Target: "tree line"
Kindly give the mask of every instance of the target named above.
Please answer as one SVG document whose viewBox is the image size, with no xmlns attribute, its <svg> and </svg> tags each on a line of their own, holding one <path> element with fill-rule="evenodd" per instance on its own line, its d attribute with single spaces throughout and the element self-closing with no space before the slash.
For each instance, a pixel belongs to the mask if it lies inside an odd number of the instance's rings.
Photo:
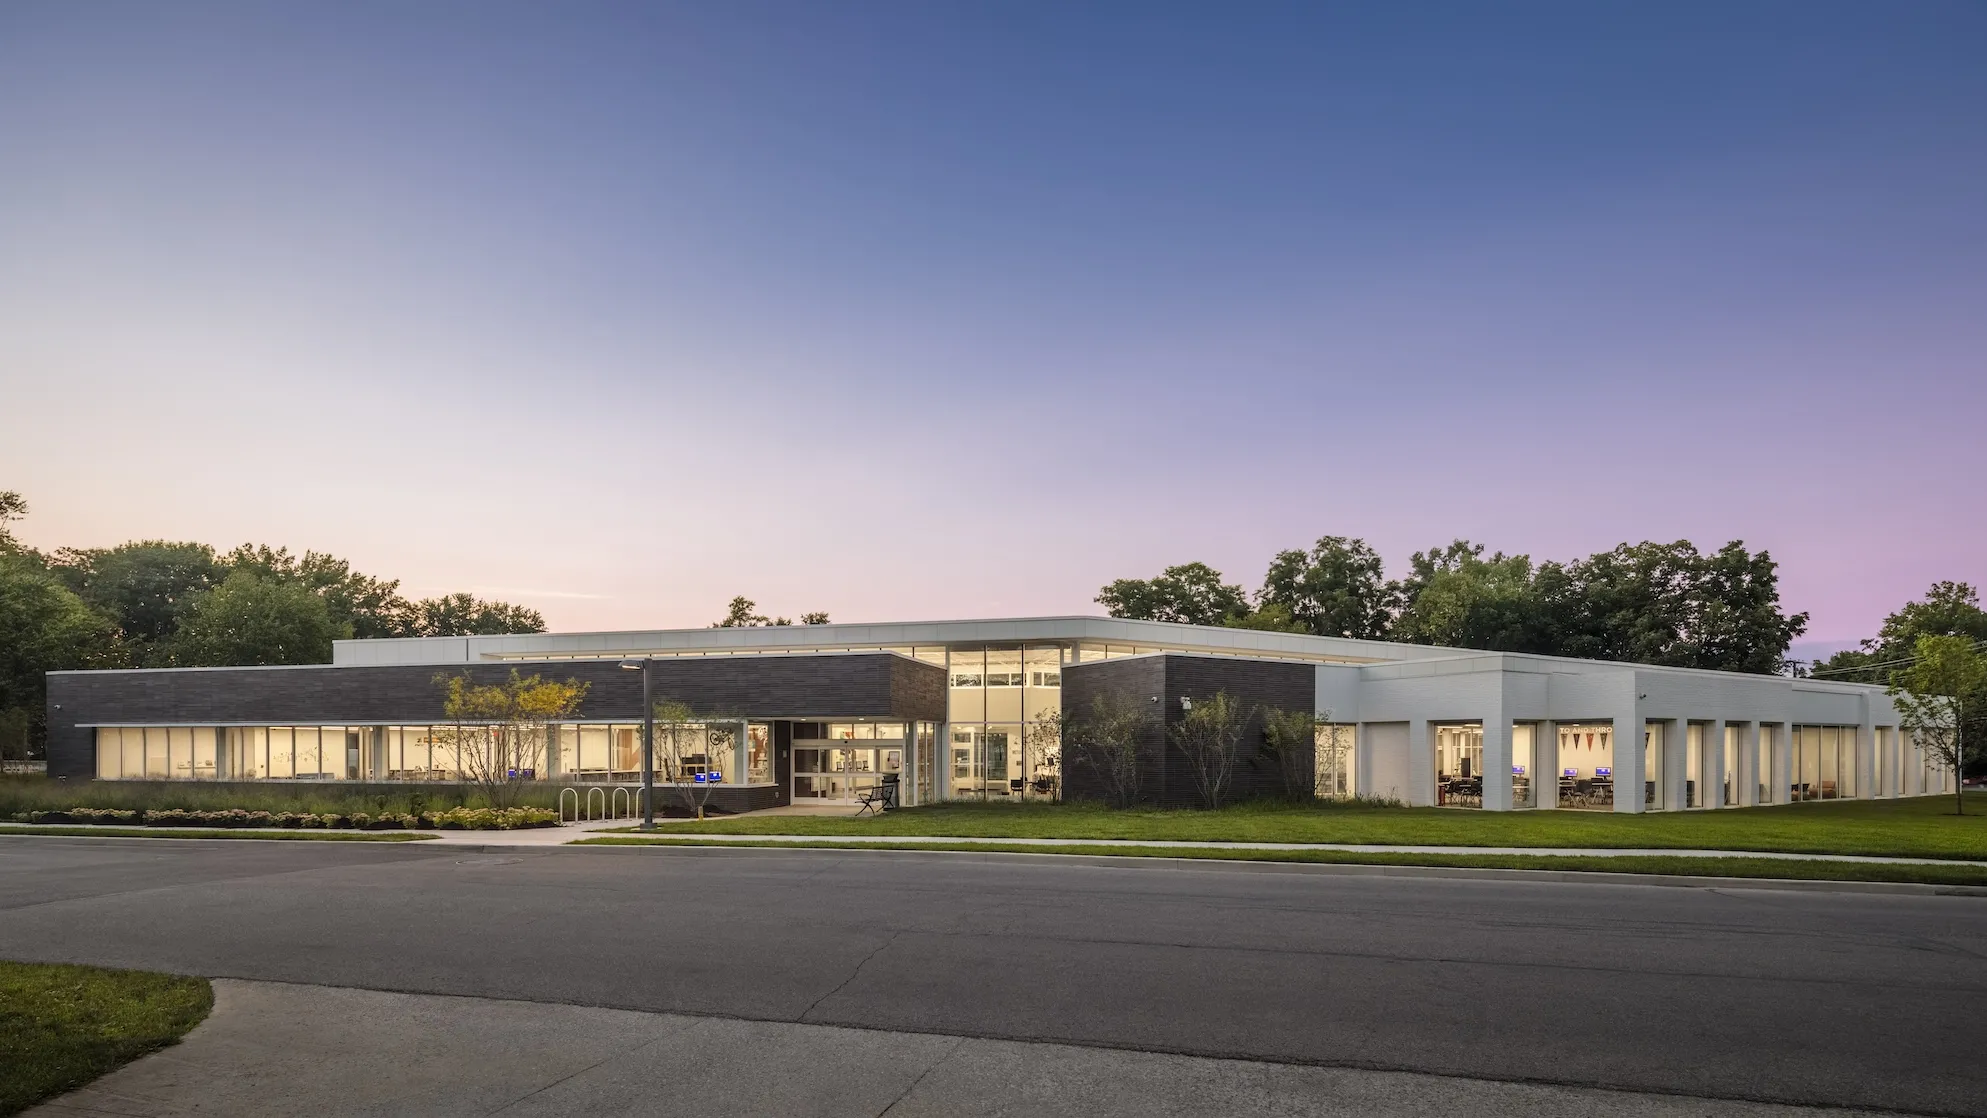
<svg viewBox="0 0 1987 1118">
<path fill-rule="evenodd" d="M 1402 577 L 1387 579 L 1379 555 L 1361 539 L 1326 535 L 1308 550 L 1288 549 L 1273 556 L 1259 590 L 1252 595 L 1203 562 L 1168 567 L 1154 579 L 1118 579 L 1102 587 L 1096 599 L 1112 616 L 1409 643 L 1771 674 L 1786 671 L 1788 646 L 1807 629 L 1808 614 L 1782 612 L 1777 585 L 1777 565 L 1765 549 L 1751 553 L 1740 540 L 1705 554 L 1688 541 L 1631 543 L 1572 562 L 1535 561 L 1528 555 L 1485 554 L 1485 546 L 1462 540 L 1413 555 Z"/>
<path fill-rule="evenodd" d="M 329 663 L 334 639 L 542 632 L 543 616 L 529 608 L 459 593 L 415 600 L 400 594 L 398 582 L 358 573 L 343 559 L 309 550 L 299 557 L 286 548 L 245 544 L 223 553 L 203 543 L 143 540 L 106 548 L 59 548 L 47 554 L 19 543 L 9 525 L 27 516 L 28 504 L 18 492 L 0 491 L 0 747 L 17 756 L 24 740 L 37 751 L 44 735 L 45 672 L 81 668 L 213 666 Z"/>
</svg>

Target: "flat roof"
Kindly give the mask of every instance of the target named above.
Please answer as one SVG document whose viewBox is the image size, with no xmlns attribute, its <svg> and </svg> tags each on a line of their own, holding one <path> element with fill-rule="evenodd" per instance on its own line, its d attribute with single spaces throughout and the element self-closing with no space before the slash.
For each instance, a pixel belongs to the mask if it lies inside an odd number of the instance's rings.
<svg viewBox="0 0 1987 1118">
<path fill-rule="evenodd" d="M 1362 664 L 1442 658 L 1466 653 L 1461 649 L 1233 628 L 1101 617 L 1065 616 L 1030 618 L 774 626 L 351 640 L 334 642 L 334 665 L 434 664 L 517 659 L 602 658 L 650 654 L 681 655 L 928 646 L 1092 643 L 1133 646 L 1153 650 L 1193 651 Z"/>
</svg>

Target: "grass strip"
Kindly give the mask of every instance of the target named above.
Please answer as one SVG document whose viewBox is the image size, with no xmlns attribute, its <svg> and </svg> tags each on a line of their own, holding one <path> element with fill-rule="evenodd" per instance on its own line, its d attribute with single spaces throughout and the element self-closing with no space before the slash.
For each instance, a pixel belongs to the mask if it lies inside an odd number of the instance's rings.
<svg viewBox="0 0 1987 1118">
<path fill-rule="evenodd" d="M 1793 880 L 1894 882 L 1962 886 L 1987 886 L 1987 867 L 1673 855 L 1632 855 L 1616 856 L 1388 853 L 1199 848 L 1162 848 L 1107 844 L 1052 847 L 991 843 L 857 843 L 816 840 L 793 842 L 747 840 L 712 843 L 690 838 L 656 837 L 615 834 L 579 840 L 571 845 L 630 845 L 869 850 L 922 850 L 1246 861 L 1593 872 Z"/>
<path fill-rule="evenodd" d="M 1956 816 L 1952 797 L 1860 801 L 1844 800 L 1765 807 L 1635 814 L 1576 810 L 1497 812 L 1451 808 L 1413 808 L 1365 803 L 1239 804 L 1216 811 L 1143 809 L 1115 810 L 1084 803 L 950 803 L 905 809 L 867 817 L 755 814 L 714 820 L 661 822 L 658 829 L 675 834 L 766 835 L 1082 839 L 1103 842 L 1163 839 L 1222 842 L 1274 842 L 1318 844 L 1715 849 L 1808 854 L 1987 859 L 1987 793 L 1969 793 L 1966 816 Z"/>
<path fill-rule="evenodd" d="M 16 1114 L 35 1104 L 77 1088 L 142 1055 L 174 1043 L 209 1014 L 213 1004 L 212 987 L 203 979 L 81 966 L 0 962 L 0 1093 L 0 1116 Z"/>
<path fill-rule="evenodd" d="M 440 837 L 431 833 L 298 830 L 249 830 L 182 828 L 124 828 L 100 826 L 34 825 L 0 825 L 0 835 L 33 835 L 83 837 L 229 839 L 385 842 L 418 841 Z"/>
</svg>

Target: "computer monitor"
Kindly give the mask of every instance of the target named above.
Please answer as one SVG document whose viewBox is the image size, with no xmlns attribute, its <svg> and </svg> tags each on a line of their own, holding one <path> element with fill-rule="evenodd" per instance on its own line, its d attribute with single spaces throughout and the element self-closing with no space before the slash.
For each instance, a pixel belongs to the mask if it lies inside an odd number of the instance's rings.
<svg viewBox="0 0 1987 1118">
<path fill-rule="evenodd" d="M 1512 772 L 1514 776 L 1521 776 L 1526 774 L 1527 766 L 1514 764 L 1512 767 Z"/>
<path fill-rule="evenodd" d="M 1567 768 L 1562 770 L 1562 775 L 1566 777 L 1577 777 L 1579 770 L 1576 768 Z"/>
<path fill-rule="evenodd" d="M 1607 767 L 1596 767 L 1595 772 L 1596 776 L 1601 777 L 1611 777 L 1611 768 Z"/>
</svg>

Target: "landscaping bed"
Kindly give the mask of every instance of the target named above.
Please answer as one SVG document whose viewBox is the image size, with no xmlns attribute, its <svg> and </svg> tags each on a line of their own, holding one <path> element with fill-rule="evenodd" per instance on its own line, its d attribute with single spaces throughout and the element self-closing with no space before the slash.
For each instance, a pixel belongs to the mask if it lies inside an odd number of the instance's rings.
<svg viewBox="0 0 1987 1118">
<path fill-rule="evenodd" d="M 212 989 L 205 979 L 77 966 L 0 962 L 0 1116 L 16 1114 L 35 1104 L 75 1089 L 142 1055 L 174 1043 L 207 1016 L 212 1007 Z"/>
<path fill-rule="evenodd" d="M 9 821 L 34 825 L 90 826 L 97 825 L 156 828 L 228 829 L 232 828 L 330 830 L 509 830 L 557 826 L 559 813 L 548 809 L 528 807 L 502 809 L 461 807 L 421 813 L 327 813 L 226 809 L 220 810 L 144 809 L 71 807 L 14 814 Z"/>
</svg>

